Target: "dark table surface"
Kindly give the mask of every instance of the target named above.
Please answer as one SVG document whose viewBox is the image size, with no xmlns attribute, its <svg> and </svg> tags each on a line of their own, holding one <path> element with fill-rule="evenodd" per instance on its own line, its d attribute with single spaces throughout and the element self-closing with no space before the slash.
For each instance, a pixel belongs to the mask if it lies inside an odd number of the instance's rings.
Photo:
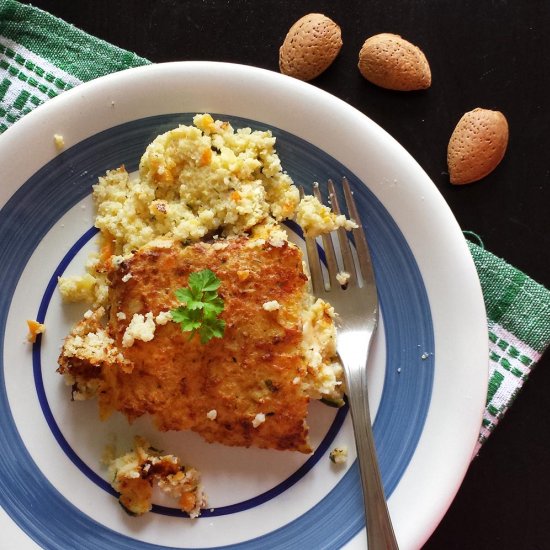
<svg viewBox="0 0 550 550">
<path fill-rule="evenodd" d="M 361 110 L 396 138 L 419 162 L 447 201 L 462 228 L 479 234 L 488 249 L 550 288 L 548 208 L 550 204 L 550 117 L 549 113 L 550 3 L 546 0 L 340 0 L 179 0 L 130 0 L 66 2 L 55 0 L 36 0 L 32 3 L 92 34 L 156 62 L 188 60 L 229 61 L 278 71 L 278 50 L 290 26 L 301 16 L 311 12 L 325 13 L 342 27 L 344 46 L 333 66 L 311 83 L 335 95 Z M 473 462 L 452 505 L 425 547 L 429 549 L 541 549 L 550 547 L 547 495 L 550 491 L 550 418 L 547 408 L 550 385 L 550 354 L 545 354 L 504 419 Z M 446 148 L 451 132 L 461 115 L 477 106 L 503 111 L 510 125 L 509 149 L 499 168 L 484 180 L 461 188 L 450 185 L 446 168 Z M 433 84 L 427 92 L 395 93 L 379 89 L 365 81 L 357 70 L 357 55 L 366 37 L 382 32 L 398 33 L 423 49 L 431 65 Z"/>
</svg>

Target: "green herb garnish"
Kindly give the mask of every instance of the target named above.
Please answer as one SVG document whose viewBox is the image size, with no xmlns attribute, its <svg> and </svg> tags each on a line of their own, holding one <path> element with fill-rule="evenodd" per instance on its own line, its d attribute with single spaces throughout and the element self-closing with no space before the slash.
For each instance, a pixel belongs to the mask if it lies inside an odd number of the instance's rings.
<svg viewBox="0 0 550 550">
<path fill-rule="evenodd" d="M 223 338 L 225 327 L 225 321 L 217 317 L 224 310 L 224 302 L 218 295 L 217 291 L 221 283 L 220 279 L 209 269 L 204 270 L 189 274 L 188 288 L 180 288 L 175 291 L 175 295 L 182 305 L 170 311 L 172 320 L 180 325 L 182 332 L 191 332 L 190 339 L 198 332 L 202 344 L 206 343 L 212 338 Z"/>
</svg>

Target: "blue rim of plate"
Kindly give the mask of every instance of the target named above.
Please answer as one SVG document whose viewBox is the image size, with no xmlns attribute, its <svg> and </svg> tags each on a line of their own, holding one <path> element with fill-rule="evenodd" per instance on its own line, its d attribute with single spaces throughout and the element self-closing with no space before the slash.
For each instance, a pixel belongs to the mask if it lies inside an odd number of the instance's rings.
<svg viewBox="0 0 550 550">
<path fill-rule="evenodd" d="M 0 297 L 0 361 L 0 442 L 3 452 L 0 458 L 0 504 L 24 532 L 44 548 L 63 548 L 73 545 L 83 548 L 163 549 L 168 547 L 139 541 L 105 527 L 77 509 L 50 483 L 32 460 L 19 434 L 9 407 L 6 390 L 3 364 L 6 328 L 11 299 L 27 262 L 42 239 L 64 214 L 90 193 L 91 186 L 107 169 L 123 164 L 131 171 L 135 170 L 145 147 L 159 134 L 181 124 L 191 124 L 193 113 L 154 116 L 128 122 L 93 135 L 60 154 L 40 169 L 19 188 L 0 212 L 0 278 L 3 282 L 3 291 Z M 369 240 L 377 281 L 386 339 L 386 367 L 382 397 L 374 424 L 374 431 L 386 495 L 391 495 L 413 456 L 428 413 L 434 377 L 434 333 L 429 302 L 420 272 L 412 252 L 398 226 L 378 199 L 359 179 L 335 159 L 308 142 L 283 130 L 248 119 L 214 113 L 215 118 L 227 120 L 236 128 L 269 129 L 277 139 L 277 150 L 283 166 L 296 183 L 308 189 L 312 182 L 348 176 Z M 329 494 L 304 514 L 280 528 L 254 539 L 217 548 L 244 549 L 262 547 L 289 549 L 304 543 L 311 547 L 339 548 L 365 527 L 358 470 L 356 461 Z"/>
</svg>

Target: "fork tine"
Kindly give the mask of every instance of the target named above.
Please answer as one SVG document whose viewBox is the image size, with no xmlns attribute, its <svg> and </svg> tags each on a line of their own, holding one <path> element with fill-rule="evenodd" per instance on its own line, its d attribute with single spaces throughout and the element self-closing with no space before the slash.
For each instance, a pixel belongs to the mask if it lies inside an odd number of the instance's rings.
<svg viewBox="0 0 550 550">
<path fill-rule="evenodd" d="M 321 293 L 321 291 L 325 291 L 325 288 L 319 256 L 317 248 L 317 243 L 315 238 L 305 236 L 306 249 L 313 293 L 317 295 Z M 304 192 L 303 187 L 300 187 L 300 194 L 302 199 L 304 196 Z"/>
<path fill-rule="evenodd" d="M 357 277 L 355 264 L 347 235 L 346 230 L 342 228 L 338 228 L 337 232 L 345 271 L 349 273 L 350 277 L 348 281 L 348 285 L 353 285 L 357 284 Z M 329 194 L 331 203 L 331 208 L 336 215 L 341 215 L 341 210 L 338 201 L 334 185 L 334 183 L 329 178 L 328 183 Z"/>
<path fill-rule="evenodd" d="M 371 257 L 362 224 L 349 183 L 346 177 L 342 177 L 342 182 L 346 204 L 350 217 L 359 227 L 352 230 L 355 241 L 356 249 L 364 285 L 374 284 L 374 275 Z"/>
<path fill-rule="evenodd" d="M 321 291 L 325 291 L 324 281 L 321 268 L 316 239 L 311 237 L 306 237 L 305 239 L 308 262 L 313 292 L 314 294 L 319 295 Z"/>
<path fill-rule="evenodd" d="M 323 232 L 322 237 L 323 245 L 331 288 L 335 288 L 338 283 L 336 279 L 336 275 L 339 271 L 332 239 L 331 235 Z M 313 186 L 313 193 L 320 203 L 323 203 L 323 201 L 318 183 Z"/>
</svg>

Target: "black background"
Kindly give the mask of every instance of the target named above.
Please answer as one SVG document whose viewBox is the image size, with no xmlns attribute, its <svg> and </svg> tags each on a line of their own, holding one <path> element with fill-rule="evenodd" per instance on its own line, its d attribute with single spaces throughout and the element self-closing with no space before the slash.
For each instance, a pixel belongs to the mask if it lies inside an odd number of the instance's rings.
<svg viewBox="0 0 550 550">
<path fill-rule="evenodd" d="M 191 60 L 229 61 L 278 71 L 278 50 L 290 26 L 300 17 L 311 12 L 325 13 L 341 26 L 344 45 L 335 63 L 312 83 L 355 106 L 389 132 L 417 159 L 449 204 L 462 228 L 479 234 L 488 249 L 550 288 L 549 262 L 550 150 L 548 100 L 550 85 L 550 2 L 546 0 L 377 0 L 365 1 L 217 0 L 125 0 L 72 2 L 37 0 L 32 3 L 94 35 L 156 62 Z M 550 418 L 547 393 L 550 389 L 550 353 L 544 356 L 504 419 L 473 462 L 461 488 L 444 519 L 426 545 L 427 549 L 550 549 L 549 493 L 550 489 Z M 508 151 L 499 168 L 482 181 L 458 188 L 449 184 L 446 163 L 446 148 L 451 132 L 461 115 L 477 106 L 503 111 L 511 127 Z M 388 92 L 366 82 L 357 71 L 357 55 L 365 38 L 380 32 L 397 33 L 422 48 L 431 64 L 433 83 L 428 91 L 408 93 Z"/>
</svg>

